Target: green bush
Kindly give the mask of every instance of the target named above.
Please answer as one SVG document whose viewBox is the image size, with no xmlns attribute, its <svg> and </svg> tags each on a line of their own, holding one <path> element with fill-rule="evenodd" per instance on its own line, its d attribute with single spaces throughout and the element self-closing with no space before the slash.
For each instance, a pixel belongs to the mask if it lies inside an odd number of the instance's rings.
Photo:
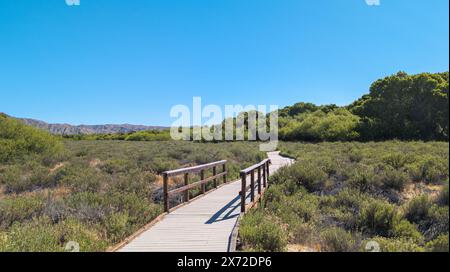
<svg viewBox="0 0 450 272">
<path fill-rule="evenodd" d="M 359 240 L 352 234 L 340 228 L 335 227 L 325 230 L 321 235 L 321 250 L 327 252 L 357 252 L 360 246 L 359 244 Z"/>
<path fill-rule="evenodd" d="M 270 218 L 259 211 L 248 213 L 242 220 L 240 224 L 239 234 L 245 250 L 249 250 L 253 249 L 259 251 L 264 251 L 275 252 L 284 251 L 287 245 L 287 235 L 280 225 L 275 222 Z"/>
<path fill-rule="evenodd" d="M 325 189 L 325 186 L 328 175 L 320 168 L 316 165 L 306 162 L 298 162 L 290 167 L 281 169 L 279 174 L 285 176 L 286 179 L 294 181 L 298 186 L 302 186 L 306 188 L 309 192 L 319 191 Z M 282 181 L 277 179 L 277 177 L 274 178 L 274 183 L 279 183 Z"/>
<path fill-rule="evenodd" d="M 0 228 L 5 230 L 9 228 L 13 223 L 18 222 L 22 222 L 30 220 L 42 213 L 45 203 L 44 197 L 36 196 L 29 197 L 25 196 L 14 196 L 0 200 Z"/>
<path fill-rule="evenodd" d="M 348 180 L 346 182 L 348 187 L 353 188 L 351 189 L 356 189 L 362 192 L 367 192 L 374 191 L 378 186 L 379 188 L 379 180 L 374 173 L 374 169 L 367 167 L 355 167 L 357 168 L 350 172 L 350 176 Z"/>
<path fill-rule="evenodd" d="M 437 203 L 442 206 L 449 206 L 449 185 L 447 184 L 444 188 L 439 195 L 438 200 L 437 198 Z"/>
<path fill-rule="evenodd" d="M 11 162 L 17 160 L 21 160 L 32 155 L 53 155 L 62 151 L 62 144 L 57 139 L 46 132 L 26 125 L 19 121 L 5 116 L 6 115 L 0 115 L 0 162 Z"/>
<path fill-rule="evenodd" d="M 362 209 L 359 218 L 360 225 L 364 231 L 370 234 L 383 236 L 387 237 L 391 235 L 398 220 L 398 214 L 395 207 L 388 203 L 380 201 L 373 201 L 366 206 Z"/>
<path fill-rule="evenodd" d="M 417 227 L 406 220 L 401 220 L 399 223 L 394 226 L 392 236 L 398 238 L 409 239 L 413 241 L 418 244 L 419 244 L 423 243 L 424 239 L 422 234 L 417 230 Z"/>
<path fill-rule="evenodd" d="M 3 237 L 4 242 L 0 244 L 0 251 L 15 252 L 58 252 L 66 251 L 67 242 L 73 241 L 79 244 L 80 251 L 102 251 L 106 249 L 106 243 L 102 240 L 100 235 L 96 229 L 80 223 L 71 219 L 54 226 L 48 218 L 42 217 L 26 223 L 16 223 L 11 228 Z"/>
<path fill-rule="evenodd" d="M 292 140 L 321 141 L 325 140 L 329 141 L 350 140 L 358 138 L 359 135 L 356 131 L 359 121 L 359 117 L 355 116 L 345 109 L 341 108 L 327 112 L 322 110 L 318 110 L 314 112 L 306 112 L 292 118 L 280 118 L 281 129 L 280 130 L 280 139 L 287 140 Z"/>
<path fill-rule="evenodd" d="M 387 169 L 382 173 L 380 178 L 382 183 L 385 188 L 390 189 L 391 189 L 402 192 L 409 180 L 409 178 L 407 174 L 401 170 Z"/>
<path fill-rule="evenodd" d="M 448 164 L 448 160 L 428 155 L 422 158 L 418 161 L 408 166 L 409 172 L 414 181 L 418 182 L 433 183 L 439 183 L 447 179 L 448 179 L 448 170 L 449 172 Z"/>
<path fill-rule="evenodd" d="M 402 169 L 405 165 L 414 162 L 414 157 L 408 154 L 398 153 L 392 153 L 394 154 L 389 154 L 384 157 L 383 160 L 384 163 L 398 170 Z"/>
<path fill-rule="evenodd" d="M 419 224 L 428 219 L 429 217 L 430 210 L 432 206 L 432 203 L 427 196 L 421 196 L 413 199 L 408 203 L 406 207 L 404 216 L 411 222 L 418 224 Z"/>
<path fill-rule="evenodd" d="M 50 187 L 56 185 L 50 178 L 49 174 L 49 170 L 45 167 L 39 164 L 34 161 L 30 161 L 21 165 L 15 165 L 7 167 L 0 175 L 0 184 L 5 184 L 5 191 L 8 193 L 17 193 Z"/>
<path fill-rule="evenodd" d="M 110 240 L 114 242 L 117 242 L 126 237 L 126 235 L 130 233 L 129 226 L 129 217 L 127 213 L 125 212 L 120 212 L 116 213 L 113 213 L 106 217 L 104 222 L 105 230 L 108 234 Z"/>
<path fill-rule="evenodd" d="M 433 252 L 449 252 L 449 236 L 448 234 L 445 234 L 438 236 L 436 239 L 431 241 L 426 244 L 426 251 Z"/>
</svg>

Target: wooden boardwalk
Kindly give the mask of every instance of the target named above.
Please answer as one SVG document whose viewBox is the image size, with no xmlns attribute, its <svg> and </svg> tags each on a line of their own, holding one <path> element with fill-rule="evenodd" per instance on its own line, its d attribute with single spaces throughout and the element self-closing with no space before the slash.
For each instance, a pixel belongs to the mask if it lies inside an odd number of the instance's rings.
<svg viewBox="0 0 450 272">
<path fill-rule="evenodd" d="M 237 223 L 240 213 L 240 201 L 239 192 L 241 188 L 241 181 L 237 180 L 229 183 L 181 207 L 166 215 L 158 222 L 149 229 L 143 232 L 117 251 L 124 252 L 224 252 L 229 251 L 231 235 Z M 270 173 L 273 174 L 281 167 L 292 163 L 291 159 L 281 157 L 278 152 L 269 152 L 268 156 L 271 160 Z"/>
</svg>

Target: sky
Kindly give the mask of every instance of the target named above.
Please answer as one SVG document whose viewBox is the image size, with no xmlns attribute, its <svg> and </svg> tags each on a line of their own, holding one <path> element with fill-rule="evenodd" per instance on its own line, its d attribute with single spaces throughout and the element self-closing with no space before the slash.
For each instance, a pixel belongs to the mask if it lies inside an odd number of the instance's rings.
<svg viewBox="0 0 450 272">
<path fill-rule="evenodd" d="M 227 104 L 288 106 L 298 102 L 346 105 L 368 92 L 373 81 L 400 71 L 411 73 L 449 71 L 449 0 L 380 0 L 380 6 L 368 6 L 365 0 L 81 0 L 79 6 L 68 6 L 65 0 L 0 0 L 0 111 L 13 116 L 39 119 L 53 123 L 86 124 L 125 123 L 151 125 L 170 125 L 174 120 L 169 114 L 172 107 L 179 104 L 192 107 L 193 96 L 201 96 L 203 105 L 216 104 L 223 108 Z"/>
</svg>

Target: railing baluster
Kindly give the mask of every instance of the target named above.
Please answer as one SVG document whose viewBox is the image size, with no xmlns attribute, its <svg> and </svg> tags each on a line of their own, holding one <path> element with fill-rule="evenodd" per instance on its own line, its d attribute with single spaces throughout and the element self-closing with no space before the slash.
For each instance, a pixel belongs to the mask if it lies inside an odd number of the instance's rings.
<svg viewBox="0 0 450 272">
<path fill-rule="evenodd" d="M 263 185 L 265 189 L 267 186 L 267 182 L 266 167 L 264 166 L 262 167 L 263 175 Z"/>
<path fill-rule="evenodd" d="M 205 194 L 206 190 L 206 184 L 202 183 L 204 184 L 201 184 L 201 193 L 204 194 Z M 204 170 L 201 170 L 200 175 L 200 179 L 202 182 L 205 178 L 205 175 Z"/>
<path fill-rule="evenodd" d="M 169 207 L 168 190 L 168 175 L 166 174 L 164 174 L 163 179 L 163 190 L 164 206 L 164 210 L 165 212 L 169 212 Z"/>
<path fill-rule="evenodd" d="M 226 163 L 222 165 L 222 168 L 224 169 L 222 169 L 225 174 L 226 170 L 227 172 Z M 227 182 L 227 175 L 224 175 L 223 178 L 223 183 L 226 184 Z"/>
<path fill-rule="evenodd" d="M 261 167 L 258 167 L 258 193 L 260 196 L 262 192 L 261 187 Z"/>
<path fill-rule="evenodd" d="M 217 183 L 217 179 L 215 179 L 213 180 L 214 188 L 217 188 L 218 184 Z M 216 166 L 214 166 L 212 170 L 213 172 L 213 176 L 216 176 Z"/>
<path fill-rule="evenodd" d="M 255 198 L 255 189 L 254 191 L 255 187 L 254 171 L 253 169 L 250 173 L 251 177 L 251 186 L 250 184 L 251 188 L 250 189 L 251 201 L 254 202 Z"/>
<path fill-rule="evenodd" d="M 246 197 L 246 175 L 245 173 L 241 173 L 241 213 L 245 213 Z"/>
<path fill-rule="evenodd" d="M 189 173 L 185 173 L 184 176 L 184 185 L 189 185 Z M 185 202 L 188 202 L 189 200 L 189 190 L 188 188 L 185 192 Z"/>
</svg>

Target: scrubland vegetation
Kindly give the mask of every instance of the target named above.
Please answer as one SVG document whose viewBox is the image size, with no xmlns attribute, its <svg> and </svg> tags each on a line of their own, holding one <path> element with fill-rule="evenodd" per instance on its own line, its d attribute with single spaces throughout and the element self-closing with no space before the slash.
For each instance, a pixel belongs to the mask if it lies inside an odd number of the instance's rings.
<svg viewBox="0 0 450 272">
<path fill-rule="evenodd" d="M 449 187 L 449 144 L 445 142 L 410 142 L 388 141 L 377 143 L 373 142 L 363 143 L 282 143 L 280 148 L 284 154 L 298 159 L 294 165 L 282 169 L 271 178 L 271 186 L 266 193 L 262 206 L 246 215 L 241 223 L 240 232 L 244 250 L 272 251 L 295 250 L 322 251 L 366 251 L 367 242 L 376 240 L 382 251 L 448 251 L 449 221 L 448 193 Z"/>
<path fill-rule="evenodd" d="M 63 141 L 44 132 L 31 128 L 4 116 L 0 116 L 0 208 L 0 251 L 63 251 L 67 242 L 72 241 L 79 242 L 81 251 L 102 251 L 136 231 L 161 213 L 161 184 L 158 174 L 163 171 L 189 165 L 200 164 L 227 158 L 230 178 L 237 177 L 239 169 L 255 163 L 264 158 L 265 154 L 259 152 L 256 144 L 244 143 L 199 144 L 173 141 L 165 142 L 85 141 Z"/>
<path fill-rule="evenodd" d="M 366 251 L 369 240 L 376 242 L 382 251 L 449 251 L 449 165 L 448 72 L 437 74 L 408 75 L 401 73 L 376 81 L 370 88 L 370 93 L 345 108 L 332 105 L 318 106 L 307 103 L 299 103 L 279 111 L 279 124 L 282 153 L 298 160 L 294 165 L 282 169 L 272 177 L 262 205 L 245 216 L 241 222 L 240 235 L 243 250 L 271 251 Z M 125 238 L 161 213 L 161 178 L 157 175 L 166 170 L 224 159 L 228 160 L 229 179 L 238 177 L 239 170 L 260 161 L 265 157 L 256 142 L 197 143 L 170 140 L 169 130 L 135 132 L 126 134 L 54 136 L 27 126 L 4 115 L 0 115 L 0 251 L 63 251 L 67 241 L 78 241 L 81 251 L 101 251 Z M 171 186 L 176 186 L 178 180 L 174 179 Z M 193 189 L 192 197 L 198 193 Z M 249 126 L 247 118 L 244 125 Z"/>
</svg>

